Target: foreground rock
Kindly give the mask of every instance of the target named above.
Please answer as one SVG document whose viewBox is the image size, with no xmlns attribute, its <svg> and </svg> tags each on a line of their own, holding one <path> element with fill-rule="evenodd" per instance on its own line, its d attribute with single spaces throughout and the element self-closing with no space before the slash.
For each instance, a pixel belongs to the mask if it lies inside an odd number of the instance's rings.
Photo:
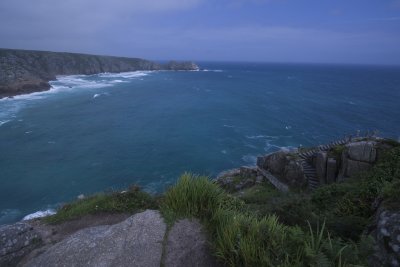
<svg viewBox="0 0 400 267">
<path fill-rule="evenodd" d="M 8 225 L 0 227 L 0 266 L 15 266 L 19 261 L 22 258 L 29 253 L 38 246 L 41 242 L 39 235 L 29 224 L 25 223 L 17 223 L 12 225 Z"/>
<path fill-rule="evenodd" d="M 215 260 L 212 256 L 206 236 L 202 226 L 197 220 L 192 220 L 184 219 L 174 224 L 168 235 L 166 253 L 164 265 L 166 267 L 185 267 L 189 266 L 194 267 L 209 267 L 218 266 Z"/>
<path fill-rule="evenodd" d="M 147 211 L 134 215 L 122 222 L 111 226 L 100 226 L 83 229 L 75 233 L 51 247 L 42 254 L 23 265 L 25 266 L 144 266 L 148 267 L 155 266 L 160 266 L 162 254 L 162 244 L 166 230 L 166 226 L 161 216 L 158 211 L 147 210 Z"/>
<path fill-rule="evenodd" d="M 296 158 L 292 152 L 284 151 L 280 151 L 261 157 L 257 157 L 257 166 L 262 169 L 267 170 L 273 175 L 277 177 L 287 184 L 294 187 L 301 187 L 305 186 L 307 182 L 305 178 L 304 173 L 300 161 Z"/>
<path fill-rule="evenodd" d="M 376 267 L 381 266 L 400 266 L 400 213 L 398 210 L 396 211 L 389 210 L 381 207 L 378 211 L 376 215 L 376 223 L 375 228 L 373 232 L 373 236 L 375 240 L 374 253 L 371 258 L 371 265 Z"/>
<path fill-rule="evenodd" d="M 191 62 L 170 62 L 166 64 L 160 64 L 143 59 L 93 55 L 69 53 L 6 49 L 0 49 L 0 98 L 15 95 L 47 90 L 50 88 L 49 80 L 55 80 L 57 75 L 92 74 L 107 72 L 115 73 L 122 72 L 142 70 L 199 70 L 198 66 Z"/>
</svg>

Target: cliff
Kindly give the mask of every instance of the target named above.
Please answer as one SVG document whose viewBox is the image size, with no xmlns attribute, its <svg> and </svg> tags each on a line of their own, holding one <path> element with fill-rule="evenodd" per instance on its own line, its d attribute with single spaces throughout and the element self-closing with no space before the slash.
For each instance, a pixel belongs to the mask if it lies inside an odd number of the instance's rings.
<svg viewBox="0 0 400 267">
<path fill-rule="evenodd" d="M 72 53 L 58 52 L 36 51 L 8 49 L 0 49 L 0 98 L 10 96 L 40 91 L 44 91 L 50 89 L 49 81 L 55 80 L 57 75 L 93 74 L 105 72 L 109 72 L 113 73 L 142 70 L 197 70 L 198 66 L 191 62 L 178 62 L 172 61 L 166 64 L 160 64 L 150 61 L 144 59 L 93 55 Z"/>
</svg>

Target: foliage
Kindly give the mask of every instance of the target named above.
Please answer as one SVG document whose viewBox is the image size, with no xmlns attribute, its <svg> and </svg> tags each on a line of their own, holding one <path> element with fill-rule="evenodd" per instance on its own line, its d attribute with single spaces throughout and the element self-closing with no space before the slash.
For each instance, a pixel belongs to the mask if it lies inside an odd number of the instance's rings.
<svg viewBox="0 0 400 267">
<path fill-rule="evenodd" d="M 400 142 L 397 141 L 393 139 L 383 139 L 382 142 L 393 147 L 398 147 L 400 146 Z"/>
<path fill-rule="evenodd" d="M 225 195 L 222 189 L 215 184 L 210 182 L 207 177 L 194 176 L 188 173 L 184 173 L 180 178 L 177 183 L 166 192 L 164 202 L 163 209 L 168 209 L 174 211 L 178 216 L 187 217 L 209 217 L 224 201 Z"/>
<path fill-rule="evenodd" d="M 151 208 L 154 209 L 158 207 L 157 201 L 149 194 L 140 190 L 136 185 L 123 193 L 119 192 L 115 192 L 108 194 L 102 193 L 91 196 L 65 205 L 60 208 L 55 215 L 50 216 L 45 219 L 47 223 L 60 223 L 69 220 L 78 218 L 88 214 L 96 214 L 108 212 L 109 213 L 115 213 L 128 212 L 130 213 Z"/>
<path fill-rule="evenodd" d="M 267 216 L 259 219 L 252 215 L 231 210 L 218 209 L 211 219 L 210 224 L 215 241 L 214 243 L 216 254 L 225 263 L 230 266 L 296 266 L 301 257 L 299 249 L 302 245 L 304 235 L 300 228 L 296 227 L 288 227 L 278 222 L 278 218 L 274 215 Z"/>
<path fill-rule="evenodd" d="M 344 150 L 345 150 L 345 146 L 343 145 L 336 145 L 338 146 L 334 146 L 329 152 L 329 155 L 333 157 L 338 161 L 340 161 L 341 156 Z"/>
<path fill-rule="evenodd" d="M 325 266 L 336 266 L 341 263 L 343 267 L 348 263 L 356 264 L 361 263 L 367 258 L 359 258 L 359 252 L 351 254 L 344 252 L 347 248 L 353 246 L 353 243 L 347 243 L 339 238 L 332 238 L 326 230 L 325 222 L 321 228 L 317 224 L 317 230 L 313 230 L 312 223 L 308 224 L 308 231 L 304 231 L 300 226 L 283 224 L 276 214 L 267 214 L 263 216 L 255 213 L 250 209 L 245 209 L 251 201 L 255 205 L 262 203 L 263 198 L 257 195 L 253 198 L 248 195 L 249 191 L 244 193 L 243 201 L 231 196 L 205 177 L 194 176 L 186 173 L 178 181 L 166 194 L 163 205 L 162 210 L 174 213 L 180 216 L 193 216 L 199 218 L 207 227 L 211 236 L 215 254 L 223 263 L 229 266 Z M 283 197 L 267 188 L 258 187 L 257 192 L 266 192 L 270 194 L 268 199 L 279 198 Z M 293 205 L 300 202 L 289 196 L 285 200 Z"/>
</svg>

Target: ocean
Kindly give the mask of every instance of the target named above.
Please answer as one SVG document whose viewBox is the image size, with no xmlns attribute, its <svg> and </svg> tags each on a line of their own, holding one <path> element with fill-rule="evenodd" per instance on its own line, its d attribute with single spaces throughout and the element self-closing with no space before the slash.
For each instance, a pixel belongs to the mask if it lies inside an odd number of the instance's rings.
<svg viewBox="0 0 400 267">
<path fill-rule="evenodd" d="M 257 156 L 280 150 L 321 144 L 342 138 L 346 135 L 375 130 L 382 136 L 398 140 L 400 135 L 400 67 L 342 65 L 235 63 L 215 63 L 199 62 L 201 71 L 163 71 L 110 74 L 62 76 L 51 83 L 53 88 L 49 91 L 0 100 L 0 225 L 15 222 L 34 212 L 55 210 L 60 204 L 76 199 L 79 194 L 89 195 L 96 192 L 120 190 L 136 183 L 150 193 L 161 193 L 174 183 L 180 175 L 186 171 L 214 177 L 221 171 L 245 165 L 255 165 Z"/>
</svg>

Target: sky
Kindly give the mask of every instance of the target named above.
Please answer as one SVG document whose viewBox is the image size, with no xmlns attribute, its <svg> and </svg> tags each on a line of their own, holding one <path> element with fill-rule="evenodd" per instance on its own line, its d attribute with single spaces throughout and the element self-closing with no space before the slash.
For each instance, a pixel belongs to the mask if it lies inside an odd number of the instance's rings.
<svg viewBox="0 0 400 267">
<path fill-rule="evenodd" d="M 75 52 L 145 58 L 155 60 L 238 61 L 311 63 L 389 64 L 400 65 L 400 0 L 111 0 L 0 0 L 0 47 L 7 48 Z"/>
</svg>

